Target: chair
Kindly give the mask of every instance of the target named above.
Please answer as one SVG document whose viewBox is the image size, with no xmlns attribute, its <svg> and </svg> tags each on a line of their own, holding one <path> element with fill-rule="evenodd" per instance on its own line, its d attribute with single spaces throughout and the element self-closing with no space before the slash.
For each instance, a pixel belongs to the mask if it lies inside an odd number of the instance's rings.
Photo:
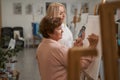
<svg viewBox="0 0 120 80">
<path fill-rule="evenodd" d="M 13 26 L 13 36 L 16 41 L 16 45 L 14 46 L 24 47 L 24 40 L 23 27 L 19 26 L 15 26 L 14 28 Z"/>
<path fill-rule="evenodd" d="M 37 40 L 41 41 L 42 37 L 43 39 L 42 34 L 39 33 L 39 23 L 34 22 L 33 24 L 32 22 L 32 26 L 33 38 L 33 47 L 37 46 L 36 45 L 36 40 Z"/>
<path fill-rule="evenodd" d="M 13 29 L 10 27 L 3 27 L 1 28 L 1 32 L 2 44 L 2 48 L 8 48 L 9 42 L 12 37 L 13 39 Z"/>
<path fill-rule="evenodd" d="M 13 33 L 15 31 L 19 31 L 20 35 L 20 37 L 23 37 L 24 39 L 23 31 L 23 27 L 18 26 L 14 26 L 16 27 L 13 27 Z"/>
</svg>

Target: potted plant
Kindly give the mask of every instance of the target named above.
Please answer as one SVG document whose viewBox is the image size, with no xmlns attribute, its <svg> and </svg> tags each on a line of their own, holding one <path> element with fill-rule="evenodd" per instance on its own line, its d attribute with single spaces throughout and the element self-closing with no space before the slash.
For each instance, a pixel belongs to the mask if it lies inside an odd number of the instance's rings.
<svg viewBox="0 0 120 80">
<path fill-rule="evenodd" d="M 20 50 L 16 49 L 6 49 L 0 48 L 0 69 L 5 69 L 5 64 L 8 63 L 15 63 L 17 61 L 12 58 L 16 56 L 17 56 L 17 52 Z"/>
<path fill-rule="evenodd" d="M 5 68 L 5 64 L 7 61 L 6 53 L 5 53 L 1 47 L 0 48 L 0 70 L 6 69 Z"/>
<path fill-rule="evenodd" d="M 6 67 L 6 64 L 9 63 L 10 64 L 18 62 L 14 59 L 12 58 L 15 57 L 16 57 L 19 50 L 20 51 L 22 48 L 18 46 L 15 46 L 17 47 L 13 49 L 9 48 L 5 49 L 1 47 L 0 48 L 0 71 L 4 71 Z M 4 41 L 2 38 L 0 41 L 0 45 L 2 45 L 2 41 Z"/>
</svg>

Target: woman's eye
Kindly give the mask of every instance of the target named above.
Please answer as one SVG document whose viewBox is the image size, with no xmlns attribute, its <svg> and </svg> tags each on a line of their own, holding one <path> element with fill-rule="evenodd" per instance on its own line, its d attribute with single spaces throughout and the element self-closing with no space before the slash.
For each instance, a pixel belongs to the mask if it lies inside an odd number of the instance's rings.
<svg viewBox="0 0 120 80">
<path fill-rule="evenodd" d="M 61 30 L 61 28 L 58 28 L 58 30 Z"/>
<path fill-rule="evenodd" d="M 63 27 L 58 27 L 58 30 L 61 30 L 62 28 Z"/>
<path fill-rule="evenodd" d="M 60 15 L 64 14 L 66 12 L 60 12 Z"/>
</svg>

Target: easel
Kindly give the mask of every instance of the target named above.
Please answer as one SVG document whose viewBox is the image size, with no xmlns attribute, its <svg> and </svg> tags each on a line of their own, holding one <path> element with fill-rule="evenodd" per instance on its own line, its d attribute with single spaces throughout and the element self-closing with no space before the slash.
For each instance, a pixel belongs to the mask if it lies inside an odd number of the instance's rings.
<svg viewBox="0 0 120 80">
<path fill-rule="evenodd" d="M 116 31 L 114 17 L 114 11 L 118 8 L 120 8 L 120 1 L 116 1 L 118 2 L 111 2 L 103 4 L 100 4 L 99 10 L 100 14 L 101 31 L 102 39 L 102 44 L 103 56 L 105 75 L 105 80 L 119 80 L 118 71 L 118 49 L 116 39 Z M 72 48 L 74 49 L 70 49 L 69 53 L 68 62 L 69 60 L 68 65 L 68 80 L 81 80 L 79 79 L 80 75 L 80 67 L 79 62 L 80 56 L 93 55 L 95 56 L 96 55 L 96 51 L 91 49 L 84 49 Z"/>
<path fill-rule="evenodd" d="M 101 4 L 99 8 L 100 12 L 99 10 L 100 14 L 100 18 L 102 38 L 102 45 L 103 53 L 104 69 L 105 71 L 104 75 L 105 73 L 104 77 L 105 75 L 105 80 L 119 80 L 118 75 L 118 49 L 116 39 L 116 28 L 114 18 L 114 13 L 117 8 L 120 8 L 120 1 L 115 1 L 117 2 L 111 2 L 103 4 Z"/>
<path fill-rule="evenodd" d="M 83 56 L 89 56 L 90 55 L 97 56 L 97 50 L 95 49 L 89 48 L 85 48 L 74 47 L 73 49 L 72 47 L 69 51 L 68 58 L 68 80 L 80 80 L 80 69 L 81 71 L 80 64 L 80 57 Z"/>
</svg>

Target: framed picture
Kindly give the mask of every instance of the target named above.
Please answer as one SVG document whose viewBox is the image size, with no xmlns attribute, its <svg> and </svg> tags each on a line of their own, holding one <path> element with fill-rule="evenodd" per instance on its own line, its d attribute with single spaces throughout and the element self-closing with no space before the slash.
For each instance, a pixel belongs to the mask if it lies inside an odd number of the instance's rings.
<svg viewBox="0 0 120 80">
<path fill-rule="evenodd" d="M 44 15 L 44 10 L 45 12 L 44 8 L 45 10 L 45 3 L 41 2 L 39 3 L 37 3 L 33 5 L 33 10 L 32 14 L 35 15 Z"/>
<path fill-rule="evenodd" d="M 37 7 L 37 12 L 39 15 L 43 15 L 44 13 L 44 7 L 40 5 Z"/>
<path fill-rule="evenodd" d="M 89 8 L 88 3 L 84 3 L 81 8 L 82 8 L 82 12 L 84 13 L 88 13 L 89 12 Z"/>
<path fill-rule="evenodd" d="M 28 4 L 25 8 L 26 15 L 27 14 L 32 14 L 33 10 L 32 4 Z"/>
<path fill-rule="evenodd" d="M 20 3 L 13 3 L 13 13 L 16 14 L 22 14 L 22 4 Z"/>
<path fill-rule="evenodd" d="M 71 12 L 74 16 L 75 10 L 76 9 L 79 7 L 75 4 L 71 4 Z"/>
</svg>

